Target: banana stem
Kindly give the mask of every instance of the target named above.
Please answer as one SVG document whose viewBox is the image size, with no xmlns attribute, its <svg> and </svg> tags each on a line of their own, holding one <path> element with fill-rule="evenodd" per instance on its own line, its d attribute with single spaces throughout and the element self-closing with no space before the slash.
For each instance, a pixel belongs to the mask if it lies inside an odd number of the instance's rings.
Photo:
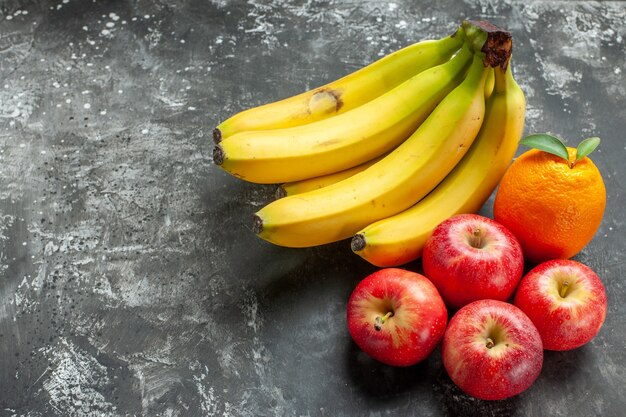
<svg viewBox="0 0 626 417">
<path fill-rule="evenodd" d="M 484 90 L 484 86 L 488 73 L 489 73 L 483 64 L 484 62 L 483 58 L 478 54 L 474 54 L 473 60 L 469 70 L 466 76 L 466 82 L 473 83 L 480 83 L 482 91 Z"/>
<path fill-rule="evenodd" d="M 512 37 L 510 33 L 488 22 L 484 21 L 464 20 L 461 26 L 463 28 L 466 38 L 466 42 L 473 50 L 476 53 L 480 52 L 484 54 L 484 65 L 506 69 L 508 63 L 512 52 Z"/>
<path fill-rule="evenodd" d="M 457 30 L 451 36 L 450 34 L 450 38 L 454 38 L 460 40 L 458 41 L 464 42 L 466 39 L 464 28 L 463 29 L 462 25 L 457 28 Z"/>
<path fill-rule="evenodd" d="M 506 91 L 508 86 L 515 82 L 512 74 L 511 65 L 507 65 L 506 69 L 498 68 L 494 68 L 494 74 L 495 78 L 494 87 L 494 93 L 502 93 Z"/>
<path fill-rule="evenodd" d="M 283 185 L 284 184 L 282 184 L 278 186 L 275 192 L 275 199 L 278 199 L 283 198 L 287 196 L 287 193 Z"/>
</svg>

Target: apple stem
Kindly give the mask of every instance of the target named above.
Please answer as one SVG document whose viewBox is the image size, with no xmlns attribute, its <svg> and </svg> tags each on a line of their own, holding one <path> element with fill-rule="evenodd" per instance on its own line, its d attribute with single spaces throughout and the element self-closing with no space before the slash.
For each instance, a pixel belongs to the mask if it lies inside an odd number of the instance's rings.
<svg viewBox="0 0 626 417">
<path fill-rule="evenodd" d="M 495 344 L 492 339 L 488 337 L 486 343 L 486 347 L 489 349 L 493 348 L 495 345 Z"/>
<path fill-rule="evenodd" d="M 389 311 L 391 312 L 387 312 L 384 316 L 378 316 L 376 317 L 374 326 L 376 331 L 380 331 L 382 328 L 382 326 L 387 319 L 392 316 L 393 316 L 393 312 Z"/>
<path fill-rule="evenodd" d="M 482 240 L 480 234 L 481 234 L 481 230 L 479 228 L 475 228 L 473 231 L 473 233 L 472 246 L 475 248 L 480 248 L 482 244 Z"/>
<path fill-rule="evenodd" d="M 563 298 L 565 298 L 569 286 L 569 282 L 568 281 L 564 281 L 562 284 L 559 295 Z"/>
</svg>

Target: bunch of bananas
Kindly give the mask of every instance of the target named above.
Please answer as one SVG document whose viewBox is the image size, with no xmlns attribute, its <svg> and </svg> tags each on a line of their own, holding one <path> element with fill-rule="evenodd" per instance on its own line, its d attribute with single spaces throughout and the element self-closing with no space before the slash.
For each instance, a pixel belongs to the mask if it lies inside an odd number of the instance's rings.
<svg viewBox="0 0 626 417">
<path fill-rule="evenodd" d="M 467 20 L 453 34 L 440 40 L 426 40 L 397 51 L 339 80 L 296 96 L 241 112 L 221 123 L 214 131 L 213 161 L 233 175 L 250 182 L 280 184 L 276 199 L 254 215 L 253 230 L 262 238 L 280 246 L 305 247 L 324 244 L 352 237 L 351 249 L 376 266 L 401 265 L 419 257 L 425 241 L 440 222 L 456 214 L 476 212 L 491 194 L 515 154 L 523 129 L 525 106 L 524 95 L 512 76 L 510 61 L 512 41 L 509 33 L 488 23 Z"/>
</svg>

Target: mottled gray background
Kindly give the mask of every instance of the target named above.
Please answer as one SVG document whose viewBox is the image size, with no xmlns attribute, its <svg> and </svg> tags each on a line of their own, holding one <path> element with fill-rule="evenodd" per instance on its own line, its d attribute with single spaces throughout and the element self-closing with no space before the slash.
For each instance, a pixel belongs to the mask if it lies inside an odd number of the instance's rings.
<svg viewBox="0 0 626 417">
<path fill-rule="evenodd" d="M 0 5 L 0 415 L 55 416 L 449 416 L 623 416 L 626 409 L 625 253 L 626 59 L 626 3 L 579 1 L 385 1 L 315 0 L 183 1 L 1 0 Z M 344 317 L 347 298 L 357 282 L 375 269 L 351 253 L 347 242 L 301 250 L 278 248 L 259 240 L 250 230 L 250 215 L 273 197 L 274 187 L 245 184 L 212 165 L 210 131 L 220 121 L 242 109 L 284 97 L 333 80 L 411 42 L 447 35 L 465 17 L 488 19 L 511 30 L 515 36 L 514 71 L 527 96 L 527 132 L 549 131 L 566 138 L 571 146 L 586 136 L 599 135 L 604 143 L 592 156 L 604 176 L 608 192 L 608 208 L 595 238 L 576 258 L 595 269 L 606 284 L 610 305 L 606 323 L 595 341 L 582 348 L 564 353 L 546 352 L 544 370 L 530 390 L 510 400 L 488 403 L 469 398 L 456 389 L 443 370 L 438 350 L 424 363 L 403 370 L 372 363 L 350 340 Z M 491 199 L 481 213 L 491 213 Z"/>
</svg>

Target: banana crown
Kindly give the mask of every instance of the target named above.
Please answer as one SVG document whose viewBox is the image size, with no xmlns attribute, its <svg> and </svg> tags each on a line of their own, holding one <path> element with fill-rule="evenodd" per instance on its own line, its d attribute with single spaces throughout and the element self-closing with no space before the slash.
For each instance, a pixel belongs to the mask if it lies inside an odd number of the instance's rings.
<svg viewBox="0 0 626 417">
<path fill-rule="evenodd" d="M 476 53 L 480 52 L 484 54 L 484 62 L 486 66 L 506 68 L 511 56 L 512 50 L 512 37 L 511 33 L 488 22 L 484 21 L 464 20 L 461 26 L 465 35 L 466 42 Z"/>
</svg>

